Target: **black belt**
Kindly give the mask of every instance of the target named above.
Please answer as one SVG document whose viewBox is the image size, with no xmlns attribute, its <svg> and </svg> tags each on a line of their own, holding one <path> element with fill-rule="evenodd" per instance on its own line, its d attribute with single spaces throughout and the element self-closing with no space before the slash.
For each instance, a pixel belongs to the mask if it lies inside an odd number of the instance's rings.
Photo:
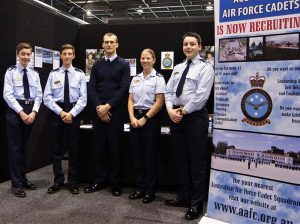
<svg viewBox="0 0 300 224">
<path fill-rule="evenodd" d="M 184 106 L 178 105 L 173 105 L 173 109 L 183 108 L 182 107 Z"/>
<path fill-rule="evenodd" d="M 75 106 L 77 102 L 71 103 L 66 103 L 66 104 L 63 102 L 56 102 L 58 106 L 62 107 L 63 109 L 65 107 L 70 108 L 71 106 L 71 108 Z"/>
<path fill-rule="evenodd" d="M 17 100 L 18 103 L 24 105 L 33 105 L 34 103 L 34 101 L 30 100 Z"/>
<path fill-rule="evenodd" d="M 150 109 L 142 110 L 144 109 L 135 109 L 134 107 L 134 113 L 136 114 L 143 115 L 147 113 Z"/>
</svg>

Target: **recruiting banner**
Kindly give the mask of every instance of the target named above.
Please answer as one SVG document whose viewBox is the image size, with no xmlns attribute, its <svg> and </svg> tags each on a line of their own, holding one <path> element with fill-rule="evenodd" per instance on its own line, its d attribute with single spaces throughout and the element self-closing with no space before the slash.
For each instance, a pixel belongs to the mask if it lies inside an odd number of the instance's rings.
<svg viewBox="0 0 300 224">
<path fill-rule="evenodd" d="M 300 94 L 300 0 L 231 0 L 225 1 L 215 0 L 215 94 L 214 121 L 213 141 L 215 150 L 212 156 L 209 197 L 207 215 L 212 218 L 230 223 L 250 223 L 293 224 L 300 223 Z"/>
</svg>

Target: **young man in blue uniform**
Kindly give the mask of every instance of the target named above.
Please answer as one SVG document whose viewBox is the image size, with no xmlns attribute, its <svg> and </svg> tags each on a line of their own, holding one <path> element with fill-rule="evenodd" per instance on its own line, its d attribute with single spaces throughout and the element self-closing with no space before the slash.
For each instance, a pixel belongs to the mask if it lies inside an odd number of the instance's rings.
<svg viewBox="0 0 300 224">
<path fill-rule="evenodd" d="M 121 196 L 119 153 L 120 148 L 119 146 L 121 133 L 123 130 L 123 121 L 124 109 L 123 102 L 128 91 L 130 80 L 130 68 L 128 63 L 123 59 L 117 55 L 118 39 L 116 35 L 112 33 L 106 33 L 103 37 L 103 41 L 102 46 L 104 49 L 105 56 L 94 63 L 91 71 L 91 75 L 88 87 L 88 96 L 90 104 L 95 110 L 93 115 L 93 119 L 95 143 L 95 160 L 96 166 L 95 179 L 93 183 L 84 189 L 84 193 L 91 193 L 99 190 L 103 188 L 105 184 L 108 175 L 111 186 L 111 192 L 113 196 Z"/>
<path fill-rule="evenodd" d="M 4 82 L 3 96 L 8 106 L 6 115 L 8 147 L 9 155 L 9 168 L 12 186 L 12 191 L 15 196 L 20 197 L 26 197 L 26 193 L 23 189 L 34 190 L 38 187 L 27 180 L 25 173 L 25 158 L 27 145 L 38 110 L 42 101 L 42 89 L 38 72 L 33 69 L 28 67 L 32 53 L 32 48 L 30 44 L 26 43 L 21 43 L 17 45 L 17 56 L 19 60 L 18 64 L 10 67 L 6 72 Z"/>
<path fill-rule="evenodd" d="M 190 206 L 185 215 L 185 219 L 190 220 L 198 218 L 203 211 L 203 203 L 206 191 L 206 181 L 208 152 L 207 145 L 208 123 L 209 123 L 207 110 L 205 106 L 210 94 L 214 78 L 214 72 L 211 64 L 205 63 L 203 59 L 198 55 L 201 48 L 201 39 L 198 34 L 189 32 L 183 36 L 183 52 L 187 59 L 182 63 L 175 66 L 166 88 L 165 99 L 167 111 L 171 120 L 171 139 L 175 150 L 178 167 L 179 177 L 179 184 L 180 188 L 175 199 L 165 201 L 165 205 L 178 207 L 181 206 Z"/>
<path fill-rule="evenodd" d="M 43 100 L 45 105 L 54 113 L 51 114 L 52 128 L 52 144 L 54 180 L 54 184 L 48 189 L 48 193 L 51 194 L 60 190 L 64 184 L 64 176 L 61 162 L 64 152 L 63 147 L 64 143 L 68 146 L 69 152 L 68 186 L 69 189 L 72 194 L 78 194 L 79 190 L 77 184 L 77 165 L 78 143 L 80 128 L 80 121 L 79 114 L 85 107 L 87 102 L 87 98 L 85 74 L 80 69 L 73 67 L 72 62 L 75 57 L 75 48 L 69 44 L 64 44 L 61 48 L 60 54 L 63 64 L 60 68 L 53 70 L 50 74 L 45 88 Z"/>
</svg>

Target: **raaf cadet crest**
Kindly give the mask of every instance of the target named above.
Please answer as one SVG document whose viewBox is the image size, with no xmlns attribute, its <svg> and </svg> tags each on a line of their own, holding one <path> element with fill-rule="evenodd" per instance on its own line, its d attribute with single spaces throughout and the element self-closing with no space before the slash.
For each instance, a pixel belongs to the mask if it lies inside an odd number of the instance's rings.
<svg viewBox="0 0 300 224">
<path fill-rule="evenodd" d="M 245 122 L 253 126 L 262 126 L 268 124 L 272 123 L 271 122 L 268 118 L 270 115 L 272 111 L 272 100 L 268 93 L 264 90 L 263 91 L 263 86 L 265 82 L 265 77 L 263 76 L 259 76 L 259 73 L 257 73 L 256 76 L 250 76 L 249 80 L 252 89 L 245 93 L 241 101 L 241 109 L 245 117 L 245 118 L 242 119 L 242 122 Z"/>
<path fill-rule="evenodd" d="M 162 63 L 165 68 L 170 68 L 172 66 L 173 62 L 173 61 L 170 57 L 170 53 L 166 53 L 165 56 L 165 58 L 163 58 Z"/>
</svg>

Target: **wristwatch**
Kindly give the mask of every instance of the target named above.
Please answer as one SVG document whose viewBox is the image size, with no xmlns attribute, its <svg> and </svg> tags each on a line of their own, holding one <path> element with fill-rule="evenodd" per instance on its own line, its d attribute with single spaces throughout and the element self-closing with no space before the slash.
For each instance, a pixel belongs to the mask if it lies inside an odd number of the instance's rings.
<svg viewBox="0 0 300 224">
<path fill-rule="evenodd" d="M 148 121 L 150 118 L 145 114 L 143 117 Z"/>
</svg>

